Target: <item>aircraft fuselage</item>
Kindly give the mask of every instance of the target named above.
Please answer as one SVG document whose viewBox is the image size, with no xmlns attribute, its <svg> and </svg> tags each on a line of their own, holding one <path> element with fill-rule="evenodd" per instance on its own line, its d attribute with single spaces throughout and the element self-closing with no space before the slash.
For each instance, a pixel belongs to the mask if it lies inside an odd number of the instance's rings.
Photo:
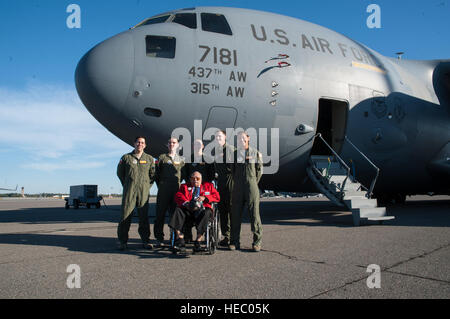
<svg viewBox="0 0 450 319">
<path fill-rule="evenodd" d="M 241 9 L 202 7 L 157 15 L 168 21 L 138 26 L 102 42 L 86 54 L 77 66 L 76 83 L 82 101 L 95 118 L 114 134 L 130 145 L 139 134 L 148 137 L 149 153 L 156 157 L 166 151 L 166 143 L 174 129 L 183 127 L 194 133 L 194 120 L 202 120 L 203 130 L 209 127 L 226 128 L 267 128 L 269 141 L 272 127 L 279 129 L 279 168 L 277 174 L 265 175 L 260 184 L 262 188 L 280 191 L 314 191 L 313 185 L 308 181 L 305 169 L 309 157 L 316 152 L 323 153 L 323 149 L 315 147 L 315 133 L 324 133 L 333 147 L 346 162 L 351 162 L 358 178 L 364 184 L 370 184 L 375 172 L 362 157 L 361 152 L 381 169 L 376 188 L 377 192 L 412 194 L 449 191 L 450 153 L 449 61 L 412 61 L 387 58 L 336 32 L 305 21 L 269 13 Z M 214 29 L 214 20 L 218 17 L 227 23 Z M 305 133 L 298 129 L 302 125 L 313 129 Z M 357 147 L 359 152 L 347 142 L 345 136 Z M 191 24 L 195 15 L 195 27 Z"/>
</svg>

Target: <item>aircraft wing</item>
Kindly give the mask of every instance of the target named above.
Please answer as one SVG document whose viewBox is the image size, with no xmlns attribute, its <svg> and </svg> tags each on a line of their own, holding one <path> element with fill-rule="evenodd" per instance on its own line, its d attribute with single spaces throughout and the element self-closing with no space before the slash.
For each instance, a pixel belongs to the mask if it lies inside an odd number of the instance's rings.
<svg viewBox="0 0 450 319">
<path fill-rule="evenodd" d="M 0 188 L 1 191 L 17 191 L 18 186 L 17 184 L 15 189 Z"/>
</svg>

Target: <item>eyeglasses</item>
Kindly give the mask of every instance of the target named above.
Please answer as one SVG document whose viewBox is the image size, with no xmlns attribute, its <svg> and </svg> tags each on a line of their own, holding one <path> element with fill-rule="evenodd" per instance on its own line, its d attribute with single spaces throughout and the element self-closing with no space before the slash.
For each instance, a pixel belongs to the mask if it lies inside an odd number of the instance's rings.
<svg viewBox="0 0 450 319">
<path fill-rule="evenodd" d="M 199 177 L 191 177 L 191 180 L 201 180 L 201 178 Z"/>
</svg>

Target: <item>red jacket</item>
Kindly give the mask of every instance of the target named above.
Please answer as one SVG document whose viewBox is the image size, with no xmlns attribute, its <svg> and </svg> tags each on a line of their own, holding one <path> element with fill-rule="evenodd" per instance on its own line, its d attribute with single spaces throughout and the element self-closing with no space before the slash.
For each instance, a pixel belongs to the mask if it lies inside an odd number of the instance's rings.
<svg viewBox="0 0 450 319">
<path fill-rule="evenodd" d="M 205 200 L 203 204 L 205 208 L 211 208 L 211 203 L 220 202 L 220 196 L 217 190 L 215 189 L 213 184 L 208 182 L 203 182 L 200 188 L 200 196 L 204 196 Z M 194 188 L 190 183 L 188 184 L 182 184 L 179 189 L 174 198 L 176 203 L 178 207 L 183 207 L 183 204 L 192 200 Z"/>
</svg>

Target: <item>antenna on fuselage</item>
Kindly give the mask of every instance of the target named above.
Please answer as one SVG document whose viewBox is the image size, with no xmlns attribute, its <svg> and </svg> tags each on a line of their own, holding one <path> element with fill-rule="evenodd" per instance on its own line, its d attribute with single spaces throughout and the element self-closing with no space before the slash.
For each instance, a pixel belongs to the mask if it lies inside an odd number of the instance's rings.
<svg viewBox="0 0 450 319">
<path fill-rule="evenodd" d="M 396 53 L 398 60 L 401 60 L 403 55 L 404 55 L 404 52 L 398 52 Z"/>
</svg>

